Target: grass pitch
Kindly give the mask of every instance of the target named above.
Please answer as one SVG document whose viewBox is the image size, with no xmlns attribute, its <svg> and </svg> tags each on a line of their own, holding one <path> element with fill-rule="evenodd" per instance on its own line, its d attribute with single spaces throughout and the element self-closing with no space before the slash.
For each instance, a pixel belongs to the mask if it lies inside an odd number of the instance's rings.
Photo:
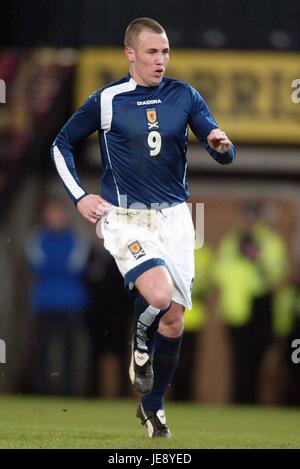
<svg viewBox="0 0 300 469">
<path fill-rule="evenodd" d="M 134 400 L 110 400 L 68 398 L 15 396 L 1 395 L 0 400 L 0 448 L 106 448 L 113 449 L 130 448 L 170 449 L 211 448 L 300 448 L 300 408 L 240 407 L 204 406 L 192 403 L 167 403 L 166 412 L 169 426 L 173 435 L 172 439 L 149 439 L 146 431 L 135 416 L 137 404 Z"/>
</svg>

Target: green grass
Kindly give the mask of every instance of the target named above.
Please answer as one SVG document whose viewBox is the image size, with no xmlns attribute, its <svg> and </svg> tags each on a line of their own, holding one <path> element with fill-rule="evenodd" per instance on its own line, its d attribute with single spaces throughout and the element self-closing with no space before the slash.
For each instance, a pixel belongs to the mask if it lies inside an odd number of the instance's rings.
<svg viewBox="0 0 300 469">
<path fill-rule="evenodd" d="M 49 398 L 1 395 L 0 400 L 0 448 L 108 448 L 112 449 L 129 448 L 157 448 L 161 449 L 180 448 L 300 448 L 300 410 L 295 408 L 239 407 L 205 406 L 190 403 L 188 404 L 168 402 L 166 408 L 168 423 L 173 435 L 171 439 L 152 440 L 148 438 L 146 431 L 135 417 L 136 404 L 135 400 L 109 400 L 66 398 Z"/>
</svg>

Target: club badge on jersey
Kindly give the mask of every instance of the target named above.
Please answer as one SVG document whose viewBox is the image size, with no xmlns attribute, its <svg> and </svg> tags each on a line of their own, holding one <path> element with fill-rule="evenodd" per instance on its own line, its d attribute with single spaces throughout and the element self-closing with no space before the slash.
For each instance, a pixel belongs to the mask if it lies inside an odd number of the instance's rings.
<svg viewBox="0 0 300 469">
<path fill-rule="evenodd" d="M 154 128 L 159 128 L 159 124 L 158 123 L 156 110 L 155 108 L 153 109 L 146 109 L 148 124 L 148 129 L 150 130 Z"/>
</svg>

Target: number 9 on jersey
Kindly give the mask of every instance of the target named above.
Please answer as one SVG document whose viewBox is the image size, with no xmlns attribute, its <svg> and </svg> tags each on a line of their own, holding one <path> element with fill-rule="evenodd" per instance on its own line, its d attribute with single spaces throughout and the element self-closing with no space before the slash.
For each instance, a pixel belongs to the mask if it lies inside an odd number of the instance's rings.
<svg viewBox="0 0 300 469">
<path fill-rule="evenodd" d="M 157 131 L 151 131 L 148 136 L 148 140 L 147 141 L 150 148 L 150 155 L 152 156 L 156 156 L 160 153 L 161 147 L 161 136 L 159 132 Z"/>
</svg>

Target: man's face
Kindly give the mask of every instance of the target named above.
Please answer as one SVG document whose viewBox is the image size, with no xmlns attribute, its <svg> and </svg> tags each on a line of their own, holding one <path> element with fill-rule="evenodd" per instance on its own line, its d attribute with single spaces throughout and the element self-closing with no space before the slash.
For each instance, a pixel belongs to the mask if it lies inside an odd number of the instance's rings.
<svg viewBox="0 0 300 469">
<path fill-rule="evenodd" d="M 147 31 L 142 31 L 139 35 L 133 48 L 127 47 L 125 49 L 125 53 L 130 63 L 130 71 L 133 78 L 139 85 L 146 86 L 154 86 L 159 85 L 165 72 L 169 59 L 169 42 L 165 33 L 159 34 Z"/>
<path fill-rule="evenodd" d="M 43 220 L 47 227 L 51 230 L 55 232 L 59 232 L 64 230 L 68 224 L 68 218 L 66 213 L 64 209 L 60 204 L 55 201 L 51 201 L 44 207 L 43 214 Z"/>
</svg>

